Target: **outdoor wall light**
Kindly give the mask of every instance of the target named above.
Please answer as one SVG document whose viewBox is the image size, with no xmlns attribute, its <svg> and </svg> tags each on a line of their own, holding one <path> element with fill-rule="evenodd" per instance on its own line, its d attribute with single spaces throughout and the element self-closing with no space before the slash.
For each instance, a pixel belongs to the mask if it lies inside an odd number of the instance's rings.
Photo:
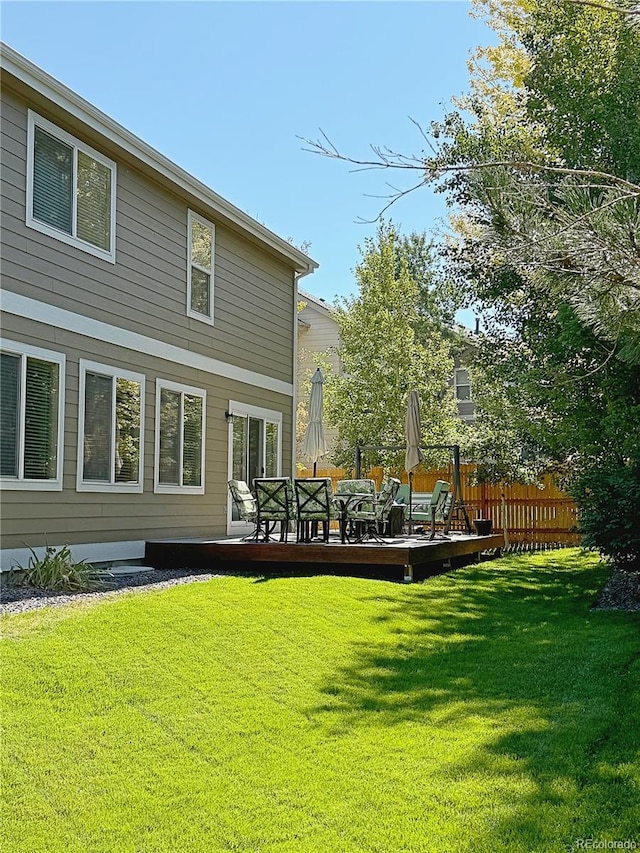
<svg viewBox="0 0 640 853">
<path fill-rule="evenodd" d="M 226 410 L 225 413 L 225 417 L 228 423 L 229 422 L 233 422 L 234 418 L 234 414 L 228 410 Z"/>
</svg>

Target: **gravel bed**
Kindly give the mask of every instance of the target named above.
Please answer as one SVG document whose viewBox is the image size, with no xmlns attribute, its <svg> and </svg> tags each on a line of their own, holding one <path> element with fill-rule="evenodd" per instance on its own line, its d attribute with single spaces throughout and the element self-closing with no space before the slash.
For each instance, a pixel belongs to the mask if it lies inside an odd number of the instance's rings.
<svg viewBox="0 0 640 853">
<path fill-rule="evenodd" d="M 12 586 L 3 581 L 0 591 L 0 613 L 19 613 L 51 606 L 63 606 L 73 601 L 88 601 L 115 596 L 140 590 L 155 590 L 164 589 L 191 582 L 206 581 L 223 576 L 219 573 L 205 572 L 191 569 L 181 570 L 157 570 L 135 574 L 110 577 L 105 588 L 93 591 L 75 592 L 40 590 L 22 586 Z"/>
<path fill-rule="evenodd" d="M 0 613 L 19 613 L 51 606 L 63 606 L 75 600 L 88 601 L 115 596 L 139 590 L 155 590 L 164 589 L 187 583 L 210 580 L 217 577 L 223 577 L 223 574 L 189 569 L 180 570 L 156 570 L 139 574 L 118 576 L 110 578 L 105 589 L 86 592 L 65 592 L 33 589 L 28 587 L 12 586 L 5 581 L 0 588 Z M 640 611 L 640 572 L 626 572 L 614 570 L 598 595 L 593 607 L 598 610 Z"/>
</svg>

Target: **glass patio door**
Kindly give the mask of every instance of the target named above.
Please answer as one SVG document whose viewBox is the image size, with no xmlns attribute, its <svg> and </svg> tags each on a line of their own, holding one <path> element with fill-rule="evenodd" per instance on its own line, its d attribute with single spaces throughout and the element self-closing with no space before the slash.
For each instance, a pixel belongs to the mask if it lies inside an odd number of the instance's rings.
<svg viewBox="0 0 640 853">
<path fill-rule="evenodd" d="M 230 403 L 230 411 L 234 412 L 230 427 L 231 448 L 229 477 L 238 480 L 244 480 L 250 487 L 255 477 L 271 477 L 280 475 L 281 443 L 281 413 Z M 236 507 L 230 502 L 229 508 L 230 528 L 238 529 L 243 523 L 239 519 Z"/>
</svg>

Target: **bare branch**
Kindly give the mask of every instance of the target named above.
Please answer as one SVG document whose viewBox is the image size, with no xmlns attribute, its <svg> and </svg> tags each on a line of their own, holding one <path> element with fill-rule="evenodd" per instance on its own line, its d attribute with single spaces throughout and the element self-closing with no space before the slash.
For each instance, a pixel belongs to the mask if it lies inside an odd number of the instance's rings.
<svg viewBox="0 0 640 853">
<path fill-rule="evenodd" d="M 574 5 L 579 5 L 591 7 L 621 15 L 640 16 L 640 6 L 636 4 L 636 6 L 624 7 L 612 4 L 601 2 L 597 2 L 597 0 L 564 0 L 564 2 Z"/>
<path fill-rule="evenodd" d="M 393 195 L 381 196 L 370 194 L 365 194 L 365 197 L 382 199 L 386 198 L 389 199 L 388 203 L 381 209 L 376 217 L 370 220 L 359 217 L 356 221 L 361 224 L 371 224 L 382 221 L 385 213 L 399 200 L 409 194 L 426 185 L 426 180 L 423 180 L 413 186 L 403 190 L 397 190 L 393 187 L 390 188 L 396 190 Z"/>
<path fill-rule="evenodd" d="M 338 150 L 334 144 L 330 141 L 320 128 L 320 132 L 326 141 L 326 144 L 318 140 L 313 140 L 297 136 L 306 146 L 302 150 L 335 159 L 368 169 L 394 168 L 395 169 L 424 170 L 424 159 L 413 155 L 405 155 L 382 147 L 371 145 L 371 149 L 378 159 L 374 160 L 362 160 L 342 154 Z"/>
<path fill-rule="evenodd" d="M 298 137 L 307 146 L 303 150 L 355 165 L 362 168 L 353 171 L 373 169 L 392 169 L 427 172 L 427 178 L 416 186 L 424 185 L 428 178 L 437 179 L 445 174 L 457 172 L 470 172 L 502 168 L 508 168 L 531 173 L 546 173 L 570 176 L 578 176 L 615 184 L 633 194 L 640 194 L 640 186 L 615 175 L 596 170 L 572 168 L 548 165 L 525 160 L 502 160 L 461 164 L 439 164 L 436 158 L 430 159 L 421 158 L 415 155 L 405 155 L 383 147 L 371 145 L 371 149 L 378 159 L 372 160 L 359 159 L 341 153 L 322 130 L 319 131 L 326 142 Z M 432 149 L 433 145 L 417 122 L 414 122 L 418 127 Z"/>
</svg>

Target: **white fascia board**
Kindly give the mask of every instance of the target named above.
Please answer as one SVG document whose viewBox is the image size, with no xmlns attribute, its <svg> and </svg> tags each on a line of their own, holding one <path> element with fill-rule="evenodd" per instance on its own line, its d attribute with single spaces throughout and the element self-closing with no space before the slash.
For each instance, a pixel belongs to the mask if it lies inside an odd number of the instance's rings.
<svg viewBox="0 0 640 853">
<path fill-rule="evenodd" d="M 0 43 L 0 66 L 8 73 L 82 122 L 120 148 L 197 199 L 205 208 L 209 208 L 291 262 L 295 270 L 302 275 L 312 273 L 319 264 L 236 207 L 77 94 L 4 43 Z"/>
<path fill-rule="evenodd" d="M 112 325 L 6 290 L 2 294 L 2 311 L 97 340 L 106 342 L 137 352 L 143 352 L 148 355 L 229 379 L 292 397 L 294 392 L 293 384 L 228 363 Z"/>
<path fill-rule="evenodd" d="M 76 544 L 70 546 L 73 559 L 77 561 L 85 560 L 90 563 L 105 563 L 117 561 L 143 559 L 145 551 L 145 540 L 140 540 Z M 0 572 L 4 572 L 28 567 L 29 560 L 33 555 L 30 549 L 26 548 L 0 549 Z M 33 548 L 37 558 L 42 558 L 45 553 L 45 546 Z M 58 550 L 63 545 L 51 546 Z"/>
</svg>

